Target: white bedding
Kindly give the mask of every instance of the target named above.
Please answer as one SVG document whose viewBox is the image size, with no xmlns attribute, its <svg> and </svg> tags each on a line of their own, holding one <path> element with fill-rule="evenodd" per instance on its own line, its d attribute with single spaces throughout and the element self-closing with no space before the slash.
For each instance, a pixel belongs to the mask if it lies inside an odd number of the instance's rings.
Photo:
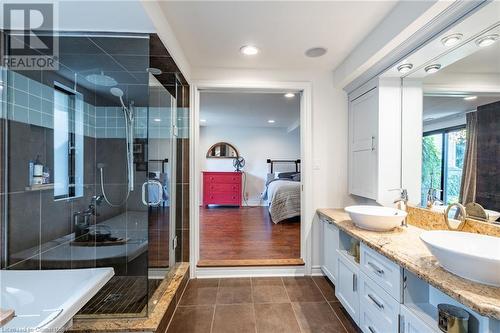
<svg viewBox="0 0 500 333">
<path fill-rule="evenodd" d="M 300 189 L 301 183 L 297 181 L 285 180 L 279 179 L 281 180 L 275 180 L 269 183 L 267 189 L 267 200 L 272 221 L 276 223 L 293 217 L 300 216 Z"/>
</svg>

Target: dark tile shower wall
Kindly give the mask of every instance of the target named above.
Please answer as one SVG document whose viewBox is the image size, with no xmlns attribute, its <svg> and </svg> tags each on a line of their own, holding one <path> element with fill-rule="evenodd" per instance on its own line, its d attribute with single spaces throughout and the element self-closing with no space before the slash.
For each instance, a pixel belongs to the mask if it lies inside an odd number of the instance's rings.
<svg viewBox="0 0 500 333">
<path fill-rule="evenodd" d="M 116 202 L 122 201 L 126 194 L 125 139 L 98 139 L 90 137 L 84 137 L 84 180 L 84 197 L 68 200 L 54 200 L 52 190 L 38 191 L 26 191 L 28 176 L 27 170 L 29 161 L 39 155 L 42 163 L 53 170 L 53 129 L 12 121 L 8 121 L 8 168 L 9 172 L 7 185 L 8 191 L 6 195 L 9 226 L 8 243 L 8 252 L 13 254 L 51 241 L 74 232 L 72 220 L 73 213 L 86 209 L 90 203 L 93 196 L 101 193 L 96 161 L 107 164 L 105 175 L 105 189 L 111 201 Z M 119 207 L 113 207 L 103 204 L 97 208 L 97 223 L 126 212 L 126 203 Z M 17 262 L 10 262 L 10 266 Z"/>
<path fill-rule="evenodd" d="M 490 104 L 481 106 L 477 108 L 478 124 L 477 147 L 477 178 L 476 201 L 486 209 L 500 211 L 500 101 Z"/>
<path fill-rule="evenodd" d="M 161 69 L 163 74 L 156 76 L 158 80 L 172 95 L 176 97 L 178 118 L 177 124 L 179 131 L 179 135 L 176 141 L 176 170 L 177 178 L 175 186 L 177 204 L 175 208 L 176 216 L 176 228 L 177 246 L 175 254 L 177 263 L 181 261 L 189 262 L 189 116 L 190 118 L 189 109 L 190 87 L 180 70 L 160 39 L 157 34 L 150 34 L 150 66 Z"/>
</svg>

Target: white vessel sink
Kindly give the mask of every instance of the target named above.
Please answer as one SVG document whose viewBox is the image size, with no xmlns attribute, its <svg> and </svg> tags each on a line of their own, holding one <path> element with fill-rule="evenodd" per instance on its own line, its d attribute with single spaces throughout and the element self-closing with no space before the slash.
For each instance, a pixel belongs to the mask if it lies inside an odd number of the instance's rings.
<svg viewBox="0 0 500 333">
<path fill-rule="evenodd" d="M 348 212 L 355 225 L 364 229 L 376 231 L 387 231 L 393 229 L 401 224 L 401 223 L 408 214 L 404 211 L 388 207 L 364 205 L 359 205 L 355 206 L 347 206 L 344 211 Z"/>
<path fill-rule="evenodd" d="M 427 231 L 419 235 L 421 239 L 436 258 L 441 266 L 452 273 L 469 280 L 495 286 L 500 286 L 500 238 L 484 235 L 472 233 L 453 231 Z"/>
<path fill-rule="evenodd" d="M 486 209 L 485 211 L 488 217 L 488 219 L 490 222 L 494 222 L 497 221 L 500 216 L 500 212 L 495 211 Z"/>
</svg>

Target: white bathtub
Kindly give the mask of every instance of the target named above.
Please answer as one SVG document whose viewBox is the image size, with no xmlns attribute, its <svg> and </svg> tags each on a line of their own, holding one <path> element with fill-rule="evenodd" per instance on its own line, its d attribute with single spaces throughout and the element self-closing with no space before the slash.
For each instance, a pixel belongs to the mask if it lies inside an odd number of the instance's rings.
<svg viewBox="0 0 500 333">
<path fill-rule="evenodd" d="M 71 321 L 73 317 L 105 284 L 114 274 L 113 268 L 97 268 L 93 269 L 51 270 L 0 270 L 0 307 L 4 309 L 14 309 L 16 315 L 11 321 L 1 328 L 0 332 L 46 332 L 55 333 L 63 329 Z"/>
</svg>

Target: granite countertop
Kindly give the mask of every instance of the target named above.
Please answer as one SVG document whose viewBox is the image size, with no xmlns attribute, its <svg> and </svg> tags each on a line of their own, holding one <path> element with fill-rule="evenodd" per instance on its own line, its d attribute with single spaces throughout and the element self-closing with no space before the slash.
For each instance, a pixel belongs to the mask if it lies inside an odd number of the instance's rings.
<svg viewBox="0 0 500 333">
<path fill-rule="evenodd" d="M 486 285 L 461 278 L 443 269 L 418 236 L 426 230 L 410 225 L 406 227 L 400 227 L 388 232 L 376 232 L 366 230 L 356 227 L 346 212 L 342 209 L 318 209 L 318 214 L 331 219 L 340 229 L 401 266 L 436 288 L 480 314 L 484 316 L 500 320 L 500 288 Z"/>
</svg>

